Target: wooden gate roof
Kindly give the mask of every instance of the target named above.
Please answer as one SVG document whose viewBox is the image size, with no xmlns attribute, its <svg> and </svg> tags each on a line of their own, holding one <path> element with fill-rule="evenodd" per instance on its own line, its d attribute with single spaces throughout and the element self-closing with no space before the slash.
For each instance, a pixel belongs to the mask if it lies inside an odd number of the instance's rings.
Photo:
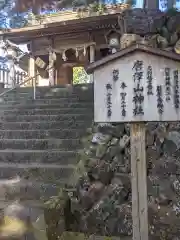
<svg viewBox="0 0 180 240">
<path fill-rule="evenodd" d="M 81 19 L 70 20 L 45 24 L 42 24 L 34 26 L 29 26 L 21 28 L 15 29 L 8 29 L 5 31 L 0 31 L 0 36 L 4 38 L 8 39 L 17 44 L 20 44 L 28 42 L 31 40 L 44 36 L 63 35 L 63 37 L 66 33 L 68 35 L 66 36 L 75 34 L 79 32 L 90 32 L 95 31 L 101 29 L 110 29 L 113 27 L 117 27 L 118 19 L 119 14 L 111 14 L 107 15 L 97 16 L 83 18 Z"/>
</svg>

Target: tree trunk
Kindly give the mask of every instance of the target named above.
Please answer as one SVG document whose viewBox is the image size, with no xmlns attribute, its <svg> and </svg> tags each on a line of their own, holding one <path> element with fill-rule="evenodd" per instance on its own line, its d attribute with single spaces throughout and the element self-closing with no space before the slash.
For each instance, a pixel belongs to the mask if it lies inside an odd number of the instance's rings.
<svg viewBox="0 0 180 240">
<path fill-rule="evenodd" d="M 32 8 L 32 13 L 35 15 L 39 15 L 40 13 L 40 6 L 36 6 L 35 4 Z"/>
<path fill-rule="evenodd" d="M 147 4 L 147 0 L 144 0 L 143 3 L 143 9 L 145 9 Z"/>
<path fill-rule="evenodd" d="M 35 15 L 39 15 L 40 13 L 41 8 L 40 4 L 38 4 L 36 0 L 33 0 L 32 3 L 32 13 Z"/>
</svg>

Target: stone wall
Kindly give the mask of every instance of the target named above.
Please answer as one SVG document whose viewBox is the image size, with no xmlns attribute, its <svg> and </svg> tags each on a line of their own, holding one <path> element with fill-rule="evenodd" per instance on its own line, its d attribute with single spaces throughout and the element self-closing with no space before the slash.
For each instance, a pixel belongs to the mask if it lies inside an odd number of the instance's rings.
<svg viewBox="0 0 180 240">
<path fill-rule="evenodd" d="M 78 182 L 76 191 L 71 196 L 71 211 L 76 221 L 72 223 L 71 230 L 77 232 L 82 231 L 89 234 L 104 236 L 119 236 L 125 239 L 132 236 L 131 198 L 130 167 L 130 125 L 114 123 L 115 124 L 96 124 L 92 127 L 92 131 L 86 141 L 84 151 L 82 154 L 82 160 L 85 164 L 82 173 L 83 173 Z M 179 239 L 180 223 L 179 224 L 180 204 L 179 200 L 180 188 L 180 177 L 179 179 L 180 163 L 179 159 L 180 153 L 180 124 L 169 123 L 161 124 L 154 123 L 146 125 L 146 141 L 148 194 L 149 214 L 149 229 L 150 239 L 162 239 L 175 240 Z"/>
<path fill-rule="evenodd" d="M 117 22 L 120 28 L 122 33 L 121 42 L 121 48 L 126 47 L 130 45 L 135 42 L 140 42 L 147 45 L 151 46 L 155 48 L 160 48 L 169 51 L 173 51 L 179 54 L 180 52 L 180 29 L 179 24 L 180 18 L 180 14 L 174 10 L 170 10 L 166 14 L 158 10 L 138 9 L 131 9 L 124 11 L 122 15 L 122 19 Z"/>
<path fill-rule="evenodd" d="M 84 153 L 82 153 L 82 160 L 85 164 L 83 175 L 78 181 L 76 195 L 72 200 L 72 209 L 74 209 L 74 214 L 79 216 L 77 229 L 72 229 L 75 231 L 82 231 L 86 233 L 104 236 L 131 236 L 132 232 L 131 207 L 131 188 L 129 175 L 130 171 L 129 131 L 129 126 L 127 126 L 116 124 L 99 124 L 93 126 L 92 130 L 85 144 Z M 79 214 L 76 213 L 80 210 Z"/>
</svg>

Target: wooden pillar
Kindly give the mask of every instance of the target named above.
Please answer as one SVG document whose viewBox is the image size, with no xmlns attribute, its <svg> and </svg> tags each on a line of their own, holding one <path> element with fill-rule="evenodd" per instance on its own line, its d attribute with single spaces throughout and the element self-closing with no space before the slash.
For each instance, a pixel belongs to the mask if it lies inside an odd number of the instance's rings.
<svg viewBox="0 0 180 240">
<path fill-rule="evenodd" d="M 73 78 L 73 70 L 72 66 L 68 65 L 67 63 L 63 61 L 62 56 L 61 54 L 57 54 L 56 57 L 57 58 L 56 61 L 56 66 L 57 72 L 56 83 L 57 85 L 61 85 L 72 84 Z"/>
<path fill-rule="evenodd" d="M 15 87 L 16 83 L 15 74 L 15 64 L 13 59 L 10 59 L 9 62 L 9 69 L 10 67 L 9 78 L 8 87 L 13 88 L 11 87 Z"/>
<path fill-rule="evenodd" d="M 49 84 L 50 86 L 54 86 L 56 84 L 55 81 L 55 62 L 57 59 L 56 54 L 54 50 L 54 40 L 53 38 L 50 40 L 50 44 L 48 49 L 49 53 Z"/>
<path fill-rule="evenodd" d="M 145 141 L 145 124 L 143 123 L 134 123 L 132 124 L 131 125 L 131 170 L 132 192 L 132 208 L 133 230 L 133 240 L 148 240 L 148 217 L 147 194 L 147 173 L 146 164 Z"/>
<path fill-rule="evenodd" d="M 54 50 L 50 50 L 49 53 L 49 82 L 50 86 L 54 86 L 55 84 L 55 74 L 54 61 L 56 60 L 56 56 L 54 52 L 52 51 Z"/>
<path fill-rule="evenodd" d="M 65 65 L 67 64 L 63 64 L 59 67 L 57 77 L 57 85 L 61 85 L 72 84 L 73 76 L 73 68 L 70 66 Z"/>
<path fill-rule="evenodd" d="M 35 59 L 33 55 L 30 55 L 29 62 L 29 69 L 28 73 L 30 77 L 34 77 L 36 74 L 36 72 Z M 36 82 L 36 78 L 33 78 L 32 82 L 29 82 L 25 85 L 31 86 L 35 84 Z"/>
<path fill-rule="evenodd" d="M 95 47 L 96 46 L 92 45 L 90 47 L 90 63 L 93 63 L 95 60 Z M 93 81 L 94 83 L 93 74 L 90 74 L 90 80 L 91 84 Z"/>
<path fill-rule="evenodd" d="M 68 84 L 73 84 L 73 67 L 71 66 L 66 66 L 66 76 Z"/>
<path fill-rule="evenodd" d="M 159 9 L 159 0 L 144 0 L 144 7 L 148 9 Z"/>
</svg>

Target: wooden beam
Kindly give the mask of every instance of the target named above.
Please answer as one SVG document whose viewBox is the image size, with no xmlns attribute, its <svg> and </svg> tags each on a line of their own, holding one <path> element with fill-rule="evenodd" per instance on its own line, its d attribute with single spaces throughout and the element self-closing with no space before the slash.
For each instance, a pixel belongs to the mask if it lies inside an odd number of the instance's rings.
<svg viewBox="0 0 180 240">
<path fill-rule="evenodd" d="M 145 142 L 145 124 L 143 123 L 133 123 L 131 126 L 131 160 L 132 194 L 132 208 L 133 230 L 133 240 L 148 240 L 148 218 L 147 195 L 147 172 L 146 165 Z"/>
<path fill-rule="evenodd" d="M 95 60 L 95 46 L 93 45 L 91 46 L 90 47 L 90 63 L 93 63 Z M 91 74 L 90 77 L 90 82 L 93 83 L 94 81 L 94 74 Z"/>
</svg>

